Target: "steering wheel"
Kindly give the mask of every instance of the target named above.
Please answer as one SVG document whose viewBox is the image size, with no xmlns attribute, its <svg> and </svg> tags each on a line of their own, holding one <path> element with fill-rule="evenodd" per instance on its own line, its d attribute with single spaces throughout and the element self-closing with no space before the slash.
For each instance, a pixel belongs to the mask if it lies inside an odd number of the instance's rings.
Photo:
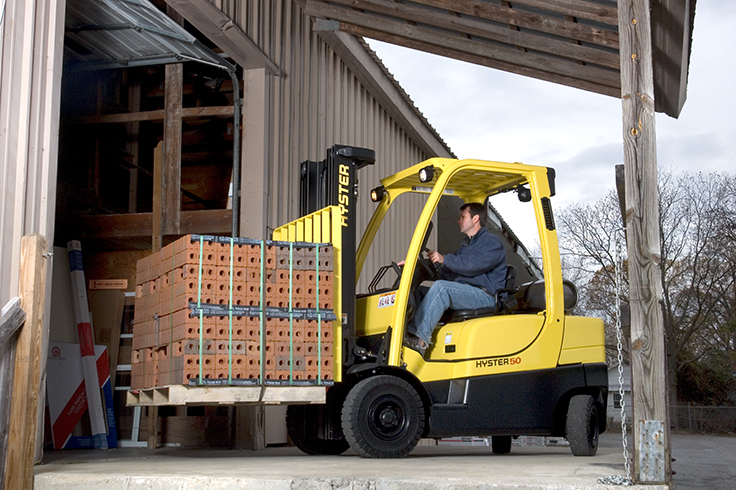
<svg viewBox="0 0 736 490">
<path fill-rule="evenodd" d="M 430 222 L 422 243 L 417 263 L 412 280 L 411 290 L 414 291 L 423 281 L 433 279 L 439 276 L 439 265 L 434 263 L 426 256 L 421 255 L 429 252 L 427 244 L 433 229 L 433 222 Z M 397 277 L 391 289 L 398 289 L 403 272 L 403 268 L 396 263 L 392 261 L 391 265 L 397 275 Z"/>
</svg>

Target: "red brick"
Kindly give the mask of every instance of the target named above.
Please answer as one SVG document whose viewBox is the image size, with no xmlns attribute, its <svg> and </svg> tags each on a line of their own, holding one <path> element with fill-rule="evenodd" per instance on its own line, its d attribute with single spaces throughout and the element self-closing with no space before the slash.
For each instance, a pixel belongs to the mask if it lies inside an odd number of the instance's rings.
<svg viewBox="0 0 736 490">
<path fill-rule="evenodd" d="M 227 354 L 217 354 L 215 357 L 215 378 L 227 378 L 230 372 L 230 362 L 232 362 L 232 374 L 233 378 L 242 377 L 245 372 L 245 356 L 239 355 L 233 355 L 232 358 Z"/>
<path fill-rule="evenodd" d="M 252 244 L 248 244 L 243 246 L 245 249 L 246 267 L 256 268 L 260 269 L 261 255 L 261 249 L 260 245 Z"/>
<path fill-rule="evenodd" d="M 231 247 L 231 243 L 220 243 L 215 243 L 216 261 L 216 266 L 228 268 L 231 266 L 241 268 L 246 267 L 247 259 L 247 245 L 241 245 L 234 243 Z"/>
<path fill-rule="evenodd" d="M 247 317 L 241 316 L 232 316 L 232 325 L 229 316 L 220 316 L 218 317 L 214 317 L 216 321 L 215 339 L 222 340 L 230 338 L 230 332 L 232 329 L 232 336 L 233 340 L 245 341 L 247 337 L 246 332 Z"/>
<path fill-rule="evenodd" d="M 199 355 L 200 343 L 198 339 L 186 339 L 184 340 L 174 342 L 172 347 L 173 357 L 180 357 L 184 355 Z M 202 353 L 205 355 L 212 355 L 216 353 L 216 341 L 209 339 L 202 339 Z"/>
</svg>

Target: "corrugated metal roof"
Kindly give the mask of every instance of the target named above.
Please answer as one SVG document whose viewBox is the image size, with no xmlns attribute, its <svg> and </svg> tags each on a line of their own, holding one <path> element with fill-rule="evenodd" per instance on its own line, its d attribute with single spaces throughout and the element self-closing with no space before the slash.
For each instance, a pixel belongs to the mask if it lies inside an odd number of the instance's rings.
<svg viewBox="0 0 736 490">
<path fill-rule="evenodd" d="M 235 68 L 232 64 L 207 47 L 147 0 L 67 0 L 65 43 L 65 62 L 69 67 L 84 70 L 92 70 L 158 64 L 174 63 L 193 60 L 219 66 L 229 70 Z"/>
</svg>

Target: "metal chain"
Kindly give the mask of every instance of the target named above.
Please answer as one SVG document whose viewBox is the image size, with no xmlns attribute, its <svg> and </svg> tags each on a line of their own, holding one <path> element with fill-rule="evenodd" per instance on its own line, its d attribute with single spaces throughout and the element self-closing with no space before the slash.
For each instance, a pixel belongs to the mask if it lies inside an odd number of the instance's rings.
<svg viewBox="0 0 736 490">
<path fill-rule="evenodd" d="M 614 264 L 615 288 L 615 325 L 617 341 L 617 354 L 619 381 L 619 389 L 621 412 L 621 425 L 624 465 L 626 470 L 626 477 L 616 475 L 598 479 L 599 483 L 624 486 L 633 485 L 631 477 L 631 469 L 629 459 L 627 436 L 627 425 L 625 409 L 625 397 L 623 365 L 623 354 L 621 316 L 622 274 L 622 237 L 623 229 L 616 233 Z"/>
</svg>

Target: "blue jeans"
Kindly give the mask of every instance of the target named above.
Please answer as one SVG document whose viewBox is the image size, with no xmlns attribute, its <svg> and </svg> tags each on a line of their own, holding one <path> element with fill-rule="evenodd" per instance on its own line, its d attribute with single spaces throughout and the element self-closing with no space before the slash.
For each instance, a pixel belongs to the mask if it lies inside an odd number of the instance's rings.
<svg viewBox="0 0 736 490">
<path fill-rule="evenodd" d="M 474 309 L 495 306 L 495 298 L 479 288 L 466 284 L 443 280 L 437 280 L 431 287 L 417 309 L 414 317 L 407 327 L 408 332 L 416 336 L 429 345 L 433 331 L 446 309 Z"/>
</svg>

